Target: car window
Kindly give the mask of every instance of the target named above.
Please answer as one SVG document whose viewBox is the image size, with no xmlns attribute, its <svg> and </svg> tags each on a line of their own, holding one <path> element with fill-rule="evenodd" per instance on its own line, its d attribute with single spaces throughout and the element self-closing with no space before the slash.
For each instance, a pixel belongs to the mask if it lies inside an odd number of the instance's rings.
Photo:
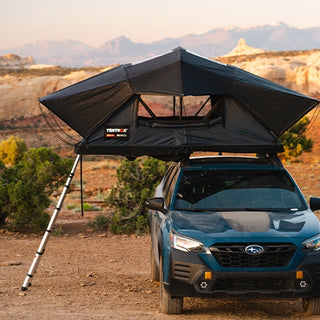
<svg viewBox="0 0 320 320">
<path fill-rule="evenodd" d="M 198 209 L 242 210 L 246 209 L 261 210 L 272 209 L 297 211 L 307 209 L 303 200 L 294 183 L 289 177 L 285 171 L 279 170 L 251 170 L 217 169 L 210 170 L 185 170 L 180 182 L 175 203 L 175 208 Z"/>
</svg>

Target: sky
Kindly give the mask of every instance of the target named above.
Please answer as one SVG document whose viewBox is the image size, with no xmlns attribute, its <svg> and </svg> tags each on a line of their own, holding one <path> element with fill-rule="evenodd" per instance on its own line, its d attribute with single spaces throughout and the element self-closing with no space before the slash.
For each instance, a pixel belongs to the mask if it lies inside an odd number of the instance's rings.
<svg viewBox="0 0 320 320">
<path fill-rule="evenodd" d="M 202 34 L 216 28 L 234 26 L 245 27 L 280 22 L 299 28 L 315 27 L 320 26 L 320 0 L 179 0 L 37 0 L 0 0 L 0 49 L 19 47 L 27 43 L 42 40 L 62 40 L 66 39 L 80 41 L 96 48 L 100 47 L 106 42 L 120 36 L 126 36 L 134 42 L 149 42 L 162 40 L 168 37 L 178 37 L 189 34 Z"/>
</svg>

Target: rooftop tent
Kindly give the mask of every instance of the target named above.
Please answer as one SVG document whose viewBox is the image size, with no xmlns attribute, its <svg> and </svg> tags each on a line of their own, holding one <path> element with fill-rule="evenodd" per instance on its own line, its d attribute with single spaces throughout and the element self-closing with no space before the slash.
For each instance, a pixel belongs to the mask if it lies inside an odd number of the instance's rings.
<svg viewBox="0 0 320 320">
<path fill-rule="evenodd" d="M 220 63 L 191 53 L 180 47 L 168 53 L 139 63 L 122 65 L 41 98 L 40 102 L 82 136 L 83 140 L 75 145 L 75 152 L 79 154 L 116 154 L 132 157 L 147 155 L 169 159 L 174 159 L 182 155 L 187 155 L 195 151 L 252 152 L 278 152 L 282 150 L 277 138 L 310 110 L 318 104 L 318 100 L 301 94 L 233 66 Z"/>
</svg>

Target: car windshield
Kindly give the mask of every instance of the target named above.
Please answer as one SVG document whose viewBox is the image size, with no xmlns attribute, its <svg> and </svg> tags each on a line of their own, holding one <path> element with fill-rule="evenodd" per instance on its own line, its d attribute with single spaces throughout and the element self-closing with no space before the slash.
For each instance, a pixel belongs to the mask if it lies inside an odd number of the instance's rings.
<svg viewBox="0 0 320 320">
<path fill-rule="evenodd" d="M 306 209 L 306 205 L 296 187 L 285 171 L 280 170 L 214 169 L 208 170 L 185 170 L 179 184 L 174 203 L 174 208 L 194 211 L 229 210 L 261 210 L 284 211 L 290 211 L 294 212 Z"/>
</svg>

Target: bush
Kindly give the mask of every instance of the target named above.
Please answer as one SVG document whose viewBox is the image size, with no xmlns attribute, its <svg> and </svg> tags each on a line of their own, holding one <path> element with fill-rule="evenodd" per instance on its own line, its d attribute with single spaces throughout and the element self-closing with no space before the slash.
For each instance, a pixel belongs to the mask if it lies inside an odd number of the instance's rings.
<svg viewBox="0 0 320 320">
<path fill-rule="evenodd" d="M 0 160 L 0 228 L 5 222 L 6 218 L 10 212 L 10 203 L 9 196 L 8 185 L 12 179 L 11 179 L 9 171 L 12 171 L 5 167 L 4 163 Z"/>
<path fill-rule="evenodd" d="M 113 186 L 108 196 L 105 201 L 114 211 L 112 215 L 111 230 L 114 233 L 125 233 L 144 232 L 148 230 L 148 211 L 145 203 L 147 198 L 152 196 L 155 188 L 162 178 L 165 172 L 167 167 L 165 163 L 154 158 L 148 157 L 144 161 L 139 158 L 133 161 L 131 161 L 124 159 L 117 170 L 118 181 L 116 186 Z"/>
<path fill-rule="evenodd" d="M 18 156 L 21 160 L 11 167 L 5 167 L 1 161 L 0 166 L 0 227 L 4 224 L 8 217 L 11 229 L 16 231 L 31 232 L 37 232 L 45 230 L 50 218 L 46 210 L 50 203 L 49 197 L 53 191 L 63 184 L 66 176 L 70 172 L 72 165 L 72 160 L 68 159 L 63 160 L 50 149 L 42 147 L 37 149 L 31 149 Z"/>
<path fill-rule="evenodd" d="M 281 136 L 279 140 L 284 146 L 284 152 L 279 156 L 285 160 L 290 160 L 299 156 L 304 152 L 311 152 L 313 147 L 313 142 L 311 138 L 306 138 L 306 132 L 307 128 L 310 123 L 309 117 L 304 117 L 294 125 Z"/>
<path fill-rule="evenodd" d="M 100 231 L 107 230 L 110 222 L 107 216 L 103 214 L 100 214 L 96 216 L 94 220 L 89 222 L 88 225 L 92 229 Z"/>
<path fill-rule="evenodd" d="M 11 136 L 6 140 L 2 141 L 0 144 L 0 160 L 2 160 L 4 164 L 10 165 L 14 165 L 18 163 L 21 159 L 23 157 L 23 153 L 27 151 L 27 147 L 25 142 L 20 138 L 15 136 Z"/>
</svg>

